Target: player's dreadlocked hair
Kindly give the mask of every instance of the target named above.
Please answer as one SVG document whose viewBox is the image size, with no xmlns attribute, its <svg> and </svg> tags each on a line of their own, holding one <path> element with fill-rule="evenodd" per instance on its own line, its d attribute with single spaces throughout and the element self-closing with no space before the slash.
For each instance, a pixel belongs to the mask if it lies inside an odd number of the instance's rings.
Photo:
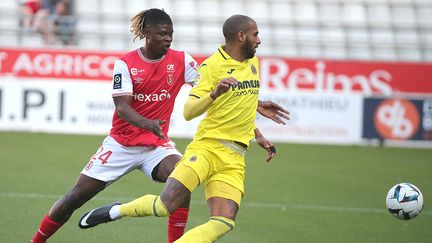
<svg viewBox="0 0 432 243">
<path fill-rule="evenodd" d="M 159 9 L 154 8 L 142 11 L 133 17 L 132 16 L 131 22 L 132 22 L 130 30 L 133 35 L 135 36 L 133 40 L 135 41 L 138 37 L 139 39 L 140 40 L 146 38 L 144 31 L 144 28 L 150 26 L 160 24 L 172 24 L 171 18 L 170 17 L 165 11 L 160 9 Z"/>
</svg>

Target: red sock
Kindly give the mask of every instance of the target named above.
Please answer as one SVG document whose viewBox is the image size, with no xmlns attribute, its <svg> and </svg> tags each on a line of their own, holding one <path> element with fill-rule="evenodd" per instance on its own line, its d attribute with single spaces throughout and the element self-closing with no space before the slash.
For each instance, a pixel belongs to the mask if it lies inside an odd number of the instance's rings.
<svg viewBox="0 0 432 243">
<path fill-rule="evenodd" d="M 179 208 L 173 213 L 169 216 L 168 223 L 168 243 L 171 243 L 175 241 L 183 235 L 186 225 L 186 223 L 188 218 L 189 208 Z"/>
<path fill-rule="evenodd" d="M 37 232 L 34 236 L 31 242 L 34 243 L 45 243 L 47 239 L 55 233 L 63 224 L 62 224 L 55 222 L 46 215 L 42 221 L 39 227 Z"/>
</svg>

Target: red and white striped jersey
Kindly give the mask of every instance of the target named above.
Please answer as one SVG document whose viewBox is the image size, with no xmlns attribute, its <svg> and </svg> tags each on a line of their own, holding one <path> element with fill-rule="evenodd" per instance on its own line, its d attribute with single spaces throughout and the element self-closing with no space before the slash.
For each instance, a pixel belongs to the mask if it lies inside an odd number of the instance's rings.
<svg viewBox="0 0 432 243">
<path fill-rule="evenodd" d="M 125 146 L 150 146 L 155 147 L 163 144 L 170 140 L 167 135 L 169 129 L 170 119 L 174 106 L 175 99 L 182 86 L 186 83 L 194 84 L 193 83 L 197 75 L 198 64 L 190 55 L 184 52 L 170 49 L 164 56 L 156 60 L 150 60 L 144 57 L 139 49 L 128 53 L 115 62 L 113 74 L 112 87 L 112 97 L 128 95 L 133 96 L 131 106 L 137 113 L 146 118 L 151 119 L 155 119 L 166 120 L 166 123 L 161 125 L 162 131 L 167 140 L 162 140 L 150 132 L 136 127 L 123 120 L 114 112 L 110 135 L 119 143 Z"/>
</svg>

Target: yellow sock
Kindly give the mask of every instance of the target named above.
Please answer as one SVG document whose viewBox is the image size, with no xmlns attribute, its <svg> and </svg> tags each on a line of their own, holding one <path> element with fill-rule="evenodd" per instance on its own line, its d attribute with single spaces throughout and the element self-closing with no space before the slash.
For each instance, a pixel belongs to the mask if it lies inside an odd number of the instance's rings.
<svg viewBox="0 0 432 243">
<path fill-rule="evenodd" d="M 144 196 L 127 203 L 120 206 L 120 216 L 122 217 L 126 216 L 133 217 L 143 217 L 153 215 L 159 217 L 164 217 L 169 215 L 169 212 L 158 196 L 148 194 Z"/>
<path fill-rule="evenodd" d="M 218 216 L 213 216 L 207 223 L 203 224 L 192 229 L 187 232 L 179 239 L 174 243 L 187 243 L 191 242 L 198 243 L 210 243 L 215 241 L 225 234 L 232 230 L 236 223 L 232 220 L 224 217 Z"/>
</svg>

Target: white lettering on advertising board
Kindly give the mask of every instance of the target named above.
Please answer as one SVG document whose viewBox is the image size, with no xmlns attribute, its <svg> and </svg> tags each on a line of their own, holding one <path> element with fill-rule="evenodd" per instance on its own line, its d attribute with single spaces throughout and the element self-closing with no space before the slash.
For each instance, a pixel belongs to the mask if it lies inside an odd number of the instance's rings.
<svg viewBox="0 0 432 243">
<path fill-rule="evenodd" d="M 108 82 L 76 81 L 48 81 L 40 79 L 29 81 L 6 76 L 0 84 L 0 130 L 44 131 L 50 132 L 94 134 L 108 134 L 111 127 L 111 121 L 114 107 L 111 96 L 111 86 Z M 341 94 L 318 94 L 314 92 L 269 92 L 265 90 L 260 96 L 260 100 L 272 100 L 287 108 L 291 114 L 291 120 L 284 126 L 275 123 L 258 115 L 257 124 L 265 136 L 273 141 L 344 143 L 355 143 L 360 142 L 362 118 L 362 96 L 354 94 L 347 95 Z M 177 98 L 171 120 L 169 135 L 173 137 L 192 138 L 202 117 L 194 119 L 188 122 L 183 119 L 183 106 L 188 96 L 190 87 L 184 85 Z"/>
<path fill-rule="evenodd" d="M 5 77 L 0 84 L 0 130 L 44 131 L 49 132 L 93 134 L 107 134 L 111 127 L 111 123 L 114 107 L 111 97 L 110 83 L 92 82 L 70 82 L 65 80 L 60 82 L 38 80 L 26 81 Z"/>
<path fill-rule="evenodd" d="M 362 109 L 362 96 L 358 94 L 345 95 L 343 94 L 318 94 L 314 92 L 298 92 L 288 93 L 267 92 L 260 95 L 260 100 L 271 100 L 285 107 L 291 114 L 291 119 L 285 126 L 276 124 L 258 115 L 256 123 L 265 136 L 275 141 L 307 142 L 318 143 L 359 143 L 361 139 Z"/>
<path fill-rule="evenodd" d="M 304 67 L 302 68 L 295 68 L 291 70 L 289 65 L 281 59 L 275 58 L 262 58 L 261 62 L 262 86 L 269 87 L 271 82 L 274 91 L 288 91 L 292 92 L 308 90 L 318 92 L 324 92 L 333 93 L 335 92 L 350 93 L 354 92 L 355 87 L 365 95 L 370 95 L 374 93 L 373 90 L 384 95 L 389 95 L 393 92 L 390 84 L 392 77 L 390 73 L 384 70 L 374 70 L 369 75 L 363 74 L 359 74 L 352 76 L 343 73 L 334 73 L 326 70 L 326 63 L 323 61 L 316 61 L 314 69 Z M 303 88 L 300 86 L 307 86 L 307 88 Z"/>
</svg>

